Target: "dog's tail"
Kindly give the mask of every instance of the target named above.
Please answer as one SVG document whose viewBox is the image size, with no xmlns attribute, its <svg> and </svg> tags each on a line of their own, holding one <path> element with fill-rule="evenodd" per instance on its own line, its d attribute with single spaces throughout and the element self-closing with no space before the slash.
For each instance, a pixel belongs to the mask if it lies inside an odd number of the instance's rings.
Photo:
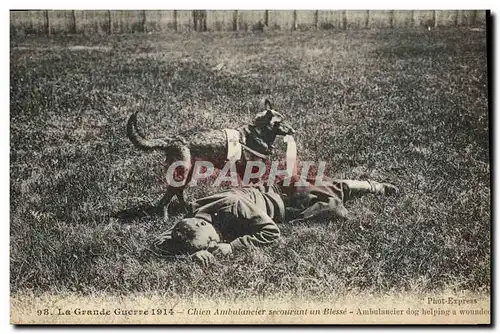
<svg viewBox="0 0 500 334">
<path fill-rule="evenodd" d="M 148 151 L 153 150 L 166 150 L 169 146 L 167 142 L 159 138 L 155 139 L 147 139 L 139 130 L 137 126 L 137 118 L 138 110 L 129 117 L 127 124 L 127 135 L 131 142 L 139 149 Z"/>
</svg>

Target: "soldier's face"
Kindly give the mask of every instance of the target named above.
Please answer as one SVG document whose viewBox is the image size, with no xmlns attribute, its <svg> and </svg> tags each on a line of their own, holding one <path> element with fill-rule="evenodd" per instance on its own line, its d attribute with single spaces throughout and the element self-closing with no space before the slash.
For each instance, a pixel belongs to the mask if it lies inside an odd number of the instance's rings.
<svg viewBox="0 0 500 334">
<path fill-rule="evenodd" d="M 194 233 L 194 236 L 191 242 L 191 246 L 196 250 L 203 250 L 213 246 L 213 244 L 216 244 L 220 242 L 220 238 L 216 230 L 213 225 L 206 221 L 202 219 L 190 218 L 185 220 L 186 225 L 190 227 Z"/>
</svg>

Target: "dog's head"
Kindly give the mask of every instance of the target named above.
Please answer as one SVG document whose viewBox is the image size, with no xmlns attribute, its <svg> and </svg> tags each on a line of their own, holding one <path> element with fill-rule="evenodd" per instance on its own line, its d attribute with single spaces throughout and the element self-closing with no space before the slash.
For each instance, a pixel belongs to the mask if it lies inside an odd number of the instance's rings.
<svg viewBox="0 0 500 334">
<path fill-rule="evenodd" d="M 268 99 L 264 99 L 261 103 L 261 107 L 263 110 L 256 115 L 254 121 L 254 125 L 264 132 L 268 133 L 275 136 L 278 135 L 293 135 L 295 131 L 293 128 L 284 121 L 284 116 L 275 110 L 273 108 L 271 103 Z"/>
</svg>

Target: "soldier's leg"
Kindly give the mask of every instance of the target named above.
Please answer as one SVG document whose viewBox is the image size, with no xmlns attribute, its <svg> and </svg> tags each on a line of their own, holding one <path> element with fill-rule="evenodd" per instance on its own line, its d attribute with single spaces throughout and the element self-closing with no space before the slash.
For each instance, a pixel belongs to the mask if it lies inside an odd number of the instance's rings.
<svg viewBox="0 0 500 334">
<path fill-rule="evenodd" d="M 306 219 L 322 215 L 329 213 L 339 218 L 347 218 L 348 212 L 344 206 L 341 200 L 337 198 L 329 198 L 328 202 L 317 202 L 315 203 L 299 214 L 299 218 L 303 218 Z"/>
<path fill-rule="evenodd" d="M 385 195 L 390 195 L 397 194 L 400 190 L 395 186 L 388 183 L 382 183 L 374 181 L 345 180 L 341 180 L 341 182 L 344 194 L 344 199 L 347 199 L 369 193 Z"/>
<path fill-rule="evenodd" d="M 322 215 L 331 214 L 335 217 L 344 219 L 348 219 L 348 211 L 343 204 L 344 201 L 355 196 L 359 196 L 370 193 L 386 195 L 391 195 L 399 192 L 398 188 L 391 184 L 387 183 L 381 183 L 374 181 L 344 180 L 338 180 L 334 184 L 341 185 L 343 194 L 342 199 L 341 199 L 336 196 L 329 197 L 327 201 L 318 201 L 298 214 L 297 218 L 292 220 L 291 223 Z"/>
</svg>

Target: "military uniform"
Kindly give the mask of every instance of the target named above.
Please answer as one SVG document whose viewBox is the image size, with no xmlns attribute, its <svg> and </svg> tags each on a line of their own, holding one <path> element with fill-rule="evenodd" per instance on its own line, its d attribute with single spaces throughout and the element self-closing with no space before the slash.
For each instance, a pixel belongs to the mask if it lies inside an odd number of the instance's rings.
<svg viewBox="0 0 500 334">
<path fill-rule="evenodd" d="M 219 232 L 223 240 L 231 244 L 233 250 L 258 246 L 266 245 L 271 243 L 279 238 L 280 232 L 276 223 L 284 222 L 285 214 L 285 206 L 280 194 L 274 191 L 264 191 L 258 188 L 250 187 L 246 188 L 232 189 L 197 200 L 191 204 L 191 213 L 186 216 L 186 218 L 193 217 L 204 220 L 212 224 Z"/>
<path fill-rule="evenodd" d="M 346 218 L 347 211 L 343 204 L 345 200 L 357 194 L 370 193 L 387 193 L 390 189 L 397 191 L 395 187 L 391 185 L 368 181 L 340 180 L 329 180 L 320 185 L 297 185 L 297 180 L 288 186 L 236 188 L 202 198 L 190 203 L 190 211 L 185 218 L 198 218 L 212 224 L 221 236 L 221 241 L 229 243 L 233 250 L 256 247 L 271 244 L 280 237 L 280 231 L 276 223 L 288 222 L 294 220 L 307 219 L 325 213 Z"/>
</svg>

